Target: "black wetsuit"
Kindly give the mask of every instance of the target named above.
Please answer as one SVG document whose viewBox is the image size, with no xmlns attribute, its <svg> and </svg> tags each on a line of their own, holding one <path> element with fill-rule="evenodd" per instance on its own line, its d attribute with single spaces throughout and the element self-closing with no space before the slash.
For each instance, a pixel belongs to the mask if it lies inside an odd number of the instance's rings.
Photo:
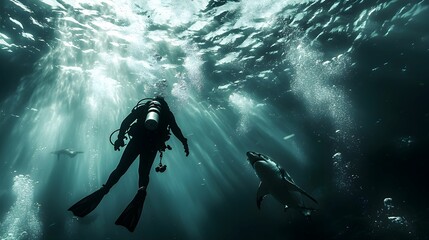
<svg viewBox="0 0 429 240">
<path fill-rule="evenodd" d="M 139 169 L 139 188 L 148 186 L 149 180 L 149 174 L 157 152 L 165 146 L 165 141 L 169 140 L 169 135 L 168 126 L 173 133 L 183 144 L 187 146 L 187 140 L 182 133 L 176 122 L 174 115 L 170 110 L 166 102 L 162 101 L 161 104 L 161 111 L 158 126 L 155 130 L 151 131 L 144 126 L 149 104 L 147 103 L 133 110 L 123 121 L 120 128 L 118 139 L 123 139 L 126 131 L 130 128 L 128 133 L 131 137 L 131 138 L 125 149 L 120 161 L 115 170 L 111 173 L 105 186 L 108 190 L 113 186 L 128 169 L 137 157 L 140 156 Z M 130 125 L 136 120 L 138 121 L 130 127 Z"/>
</svg>

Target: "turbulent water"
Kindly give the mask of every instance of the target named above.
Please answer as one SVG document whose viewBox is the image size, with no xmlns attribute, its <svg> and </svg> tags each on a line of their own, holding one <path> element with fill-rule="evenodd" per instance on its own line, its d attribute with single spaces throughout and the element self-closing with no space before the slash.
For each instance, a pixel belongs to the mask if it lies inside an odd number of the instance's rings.
<svg viewBox="0 0 429 240">
<path fill-rule="evenodd" d="M 429 5 L 428 1 L 369 0 L 319 1 L 289 0 L 230 1 L 224 0 L 161 0 L 3 0 L 0 4 L 0 137 L 0 239 L 311 239 L 428 239 L 429 220 L 427 170 L 429 134 L 429 68 Z M 168 142 L 174 150 L 166 152 L 163 160 L 169 167 L 162 175 L 153 171 L 142 216 L 135 232 L 131 233 L 113 223 L 137 191 L 137 163 L 133 164 L 93 213 L 82 219 L 74 218 L 66 209 L 79 199 L 103 185 L 123 152 L 115 152 L 108 139 L 139 99 L 164 94 L 189 144 L 191 155 L 185 158 L 180 142 L 174 137 Z M 283 211 L 283 206 L 271 197 L 266 197 L 259 211 L 255 201 L 259 181 L 244 154 L 250 150 L 268 154 L 289 172 L 294 181 L 319 201 L 310 221 L 294 210 Z M 58 156 L 51 152 L 69 147 L 84 152 L 74 157 Z"/>
</svg>

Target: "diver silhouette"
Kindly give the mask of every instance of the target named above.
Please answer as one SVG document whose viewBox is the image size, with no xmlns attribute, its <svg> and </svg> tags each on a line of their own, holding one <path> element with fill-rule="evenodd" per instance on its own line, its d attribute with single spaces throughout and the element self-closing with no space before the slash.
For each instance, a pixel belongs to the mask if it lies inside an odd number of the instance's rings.
<svg viewBox="0 0 429 240">
<path fill-rule="evenodd" d="M 123 121 L 120 127 L 118 137 L 114 144 L 115 151 L 125 146 L 124 139 L 126 139 L 125 134 L 130 135 L 130 140 L 126 146 L 119 163 L 110 175 L 106 183 L 98 190 L 78 202 L 68 209 L 76 216 L 80 217 L 84 217 L 96 208 L 102 199 L 119 180 L 125 173 L 137 157 L 140 156 L 138 190 L 134 198 L 116 221 L 115 224 L 125 226 L 129 231 L 133 232 L 139 220 L 146 195 L 146 190 L 149 183 L 149 174 L 155 158 L 158 152 L 162 153 L 166 148 L 172 149 L 164 143 L 170 138 L 170 129 L 183 145 L 186 157 L 190 154 L 187 142 L 176 122 L 175 118 L 164 98 L 159 95 L 143 104 L 139 104 L 143 99 L 134 107 L 132 111 Z M 164 172 L 166 167 L 160 164 L 161 170 L 157 167 L 157 171 Z"/>
</svg>

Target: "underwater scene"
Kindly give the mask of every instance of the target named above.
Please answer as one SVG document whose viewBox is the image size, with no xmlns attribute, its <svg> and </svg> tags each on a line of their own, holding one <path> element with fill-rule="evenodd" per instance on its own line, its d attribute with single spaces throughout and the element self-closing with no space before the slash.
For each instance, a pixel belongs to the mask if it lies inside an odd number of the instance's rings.
<svg viewBox="0 0 429 240">
<path fill-rule="evenodd" d="M 257 0 L 1 0 L 0 7 L 0 240 L 137 239 L 231 240 L 338 239 L 429 239 L 429 29 L 429 2 L 422 0 Z"/>
</svg>

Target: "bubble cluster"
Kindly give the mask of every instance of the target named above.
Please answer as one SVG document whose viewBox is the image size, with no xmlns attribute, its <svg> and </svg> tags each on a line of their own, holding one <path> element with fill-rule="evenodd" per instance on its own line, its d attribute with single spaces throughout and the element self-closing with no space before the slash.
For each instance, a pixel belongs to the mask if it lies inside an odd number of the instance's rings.
<svg viewBox="0 0 429 240">
<path fill-rule="evenodd" d="M 345 160 L 341 152 L 337 152 L 332 156 L 334 172 L 335 176 L 335 182 L 338 189 L 344 191 L 349 191 L 351 190 L 351 186 L 354 179 L 357 178 L 357 175 L 349 175 L 350 164 L 351 165 L 350 161 Z"/>
<path fill-rule="evenodd" d="M 396 231 L 399 233 L 405 233 L 409 235 L 412 235 L 414 231 L 411 225 L 401 208 L 396 206 L 394 200 L 390 197 L 386 197 L 383 201 L 383 207 L 377 211 L 374 222 L 375 231 Z"/>
<path fill-rule="evenodd" d="M 13 192 L 16 196 L 16 201 L 6 215 L 0 226 L 0 235 L 2 240 L 14 240 L 35 239 L 39 239 L 41 235 L 41 229 L 42 225 L 38 217 L 39 210 L 39 206 L 34 203 L 34 184 L 28 175 L 18 175 L 14 177 L 14 183 L 12 188 Z"/>
<path fill-rule="evenodd" d="M 241 94 L 237 93 L 234 93 L 229 96 L 229 102 L 234 109 L 239 113 L 240 117 L 239 124 L 236 130 L 240 133 L 244 133 L 248 131 L 249 123 L 249 118 L 252 113 L 255 106 L 255 105 L 254 101 L 250 98 Z"/>
<path fill-rule="evenodd" d="M 352 119 L 349 110 L 351 106 L 344 91 L 340 86 L 335 84 L 343 75 L 348 64 L 348 58 L 342 55 L 340 55 L 328 61 L 323 61 L 323 54 L 303 40 L 297 40 L 296 45 L 292 45 L 288 54 L 287 58 L 291 63 L 294 68 L 295 72 L 291 85 L 292 92 L 302 100 L 313 117 L 326 117 L 330 119 L 338 129 L 347 130 L 352 126 Z"/>
</svg>

